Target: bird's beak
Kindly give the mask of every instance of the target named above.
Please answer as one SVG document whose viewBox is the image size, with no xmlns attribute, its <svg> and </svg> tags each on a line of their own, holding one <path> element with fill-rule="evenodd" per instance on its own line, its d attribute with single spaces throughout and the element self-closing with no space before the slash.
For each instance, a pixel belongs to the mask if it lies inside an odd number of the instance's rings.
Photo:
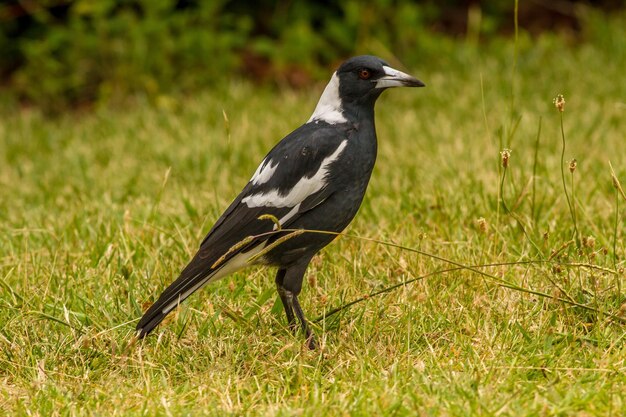
<svg viewBox="0 0 626 417">
<path fill-rule="evenodd" d="M 423 82 L 410 75 L 400 71 L 387 66 L 383 66 L 385 74 L 384 76 L 374 81 L 376 84 L 375 88 L 403 87 L 424 87 L 425 85 Z"/>
</svg>

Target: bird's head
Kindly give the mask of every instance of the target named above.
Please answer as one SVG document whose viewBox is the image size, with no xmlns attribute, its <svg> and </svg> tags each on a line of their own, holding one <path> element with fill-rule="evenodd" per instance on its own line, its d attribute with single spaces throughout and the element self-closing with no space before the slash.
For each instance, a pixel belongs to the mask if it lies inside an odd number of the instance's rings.
<svg viewBox="0 0 626 417">
<path fill-rule="evenodd" d="M 351 58 L 346 61 L 340 66 L 336 72 L 339 82 L 339 94 L 342 98 L 356 100 L 373 94 L 377 96 L 386 89 L 392 87 L 424 87 L 424 83 L 410 75 L 393 68 L 383 60 L 377 57 L 368 55 L 364 55 Z"/>
<path fill-rule="evenodd" d="M 350 58 L 340 65 L 325 89 L 314 112 L 309 121 L 320 120 L 333 124 L 346 122 L 347 113 L 355 110 L 358 114 L 363 109 L 372 110 L 376 100 L 385 89 L 393 87 L 424 87 L 424 83 L 410 75 L 393 68 L 383 60 L 375 56 L 363 55 Z"/>
</svg>

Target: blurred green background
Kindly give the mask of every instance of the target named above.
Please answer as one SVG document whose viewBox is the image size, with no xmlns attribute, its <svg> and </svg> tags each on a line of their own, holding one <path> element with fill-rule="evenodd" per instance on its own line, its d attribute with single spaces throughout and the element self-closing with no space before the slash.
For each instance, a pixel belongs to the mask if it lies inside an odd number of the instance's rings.
<svg viewBox="0 0 626 417">
<path fill-rule="evenodd" d="M 417 2 L 405 0 L 285 1 L 259 0 L 255 2 L 232 0 L 15 0 L 0 3 L 0 93 L 2 104 L 40 107 L 50 113 L 72 108 L 88 108 L 101 103 L 120 102 L 134 96 L 160 101 L 171 95 L 224 85 L 224 80 L 239 77 L 270 86 L 304 88 L 328 76 L 328 69 L 350 55 L 372 53 L 412 68 L 428 66 L 464 65 L 484 47 L 514 34 L 515 0 L 471 1 L 467 0 L 427 1 Z M 608 53 L 616 53 L 615 43 L 623 42 L 622 33 L 613 33 L 617 24 L 605 25 L 608 20 L 623 19 L 624 2 L 619 0 L 585 1 L 521 0 L 518 6 L 520 48 L 542 38 L 556 36 L 570 44 L 589 42 L 605 44 Z M 510 53 L 510 48 L 494 48 L 492 53 Z M 459 54 L 459 43 L 466 45 Z"/>
</svg>

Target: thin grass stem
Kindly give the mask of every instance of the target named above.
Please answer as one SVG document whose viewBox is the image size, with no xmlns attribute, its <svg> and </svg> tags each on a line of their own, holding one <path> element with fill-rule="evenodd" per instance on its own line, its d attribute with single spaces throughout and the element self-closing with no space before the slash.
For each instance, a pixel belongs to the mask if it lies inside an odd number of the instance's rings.
<svg viewBox="0 0 626 417">
<path fill-rule="evenodd" d="M 531 207 L 531 215 L 535 225 L 537 222 L 538 213 L 536 213 L 536 182 L 537 174 L 538 158 L 538 154 L 540 139 L 542 124 L 542 117 L 539 117 L 539 124 L 535 144 L 534 150 L 533 169 L 532 186 Z"/>
<path fill-rule="evenodd" d="M 447 263 L 464 270 L 470 271 L 492 280 L 499 286 L 521 292 L 538 296 L 544 298 L 548 298 L 603 315 L 616 322 L 626 323 L 626 317 L 621 317 L 598 309 L 594 307 L 561 297 L 555 296 L 539 291 L 522 287 L 504 279 L 480 270 L 477 266 L 466 265 L 456 261 L 418 249 L 405 246 L 377 239 L 358 236 L 344 233 L 319 230 L 305 229 L 284 229 L 281 231 L 271 231 L 259 234 L 254 236 L 255 239 L 281 232 L 289 232 L 323 234 L 337 236 L 361 240 L 392 247 L 414 253 Z M 534 262 L 540 262 L 535 260 Z"/>
<path fill-rule="evenodd" d="M 576 218 L 569 195 L 567 188 L 565 176 L 565 159 L 566 141 L 565 137 L 564 128 L 563 112 L 560 112 L 560 124 L 562 140 L 561 164 L 561 174 L 563 186 L 564 191 L 567 202 L 574 227 L 574 238 L 578 247 L 580 247 L 580 243 L 578 230 L 576 222 Z"/>
<path fill-rule="evenodd" d="M 619 180 L 617 177 L 610 161 L 609 162 L 609 166 L 611 174 L 612 180 L 613 185 L 615 189 L 615 215 L 613 235 L 613 266 L 617 271 L 617 242 L 619 219 L 620 205 L 619 207 L 620 200 L 620 196 L 626 200 L 626 196 Z M 622 292 L 621 285 L 621 281 L 620 277 L 616 277 L 616 288 L 618 297 L 621 297 Z"/>
<path fill-rule="evenodd" d="M 500 203 L 506 214 L 514 218 L 520 229 L 526 238 L 536 250 L 539 256 L 543 257 L 543 253 L 539 247 L 530 236 L 527 232 L 525 227 L 521 219 L 514 212 L 510 210 L 504 198 L 504 185 L 506 174 L 508 170 L 508 166 L 510 154 L 510 150 L 506 149 L 501 153 L 502 157 L 502 169 L 503 167 L 499 189 Z"/>
</svg>

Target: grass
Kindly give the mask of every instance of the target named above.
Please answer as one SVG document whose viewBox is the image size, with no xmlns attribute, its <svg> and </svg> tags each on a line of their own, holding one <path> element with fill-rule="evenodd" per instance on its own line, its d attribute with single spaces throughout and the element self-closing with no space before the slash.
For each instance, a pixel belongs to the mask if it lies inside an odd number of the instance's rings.
<svg viewBox="0 0 626 417">
<path fill-rule="evenodd" d="M 193 254 L 203 235 L 247 180 L 270 147 L 309 116 L 322 87 L 306 92 L 272 91 L 233 81 L 223 88 L 183 98 L 167 97 L 155 104 L 137 102 L 124 109 L 102 108 L 91 114 L 70 114 L 52 121 L 31 110 L 4 114 L 0 128 L 0 406 L 11 415 L 278 415 L 529 415 L 625 415 L 626 374 L 624 201 L 613 185 L 609 161 L 622 184 L 626 177 L 624 52 L 614 47 L 611 33 L 622 30 L 617 24 L 580 46 L 546 36 L 534 42 L 520 34 L 514 74 L 511 79 L 512 42 L 499 40 L 478 49 L 460 43 L 425 67 L 407 69 L 428 83 L 427 89 L 387 91 L 377 106 L 379 158 L 365 202 L 347 233 L 417 249 L 420 253 L 344 235 L 324 251 L 311 264 L 302 301 L 321 341 L 323 348 L 310 353 L 303 347 L 303 337 L 290 335 L 273 287 L 273 270 L 253 269 L 233 275 L 192 297 L 144 343 L 132 342 L 134 322 Z M 577 158 L 576 190 L 569 190 L 582 243 L 572 243 L 573 225 L 562 180 L 560 116 L 551 101 L 560 92 L 567 99 L 563 120 L 567 160 Z M 501 167 L 500 151 L 511 149 L 506 171 Z M 325 318 L 335 308 L 360 298 L 364 300 Z M 499 279 L 528 291 L 501 287 Z"/>
</svg>

